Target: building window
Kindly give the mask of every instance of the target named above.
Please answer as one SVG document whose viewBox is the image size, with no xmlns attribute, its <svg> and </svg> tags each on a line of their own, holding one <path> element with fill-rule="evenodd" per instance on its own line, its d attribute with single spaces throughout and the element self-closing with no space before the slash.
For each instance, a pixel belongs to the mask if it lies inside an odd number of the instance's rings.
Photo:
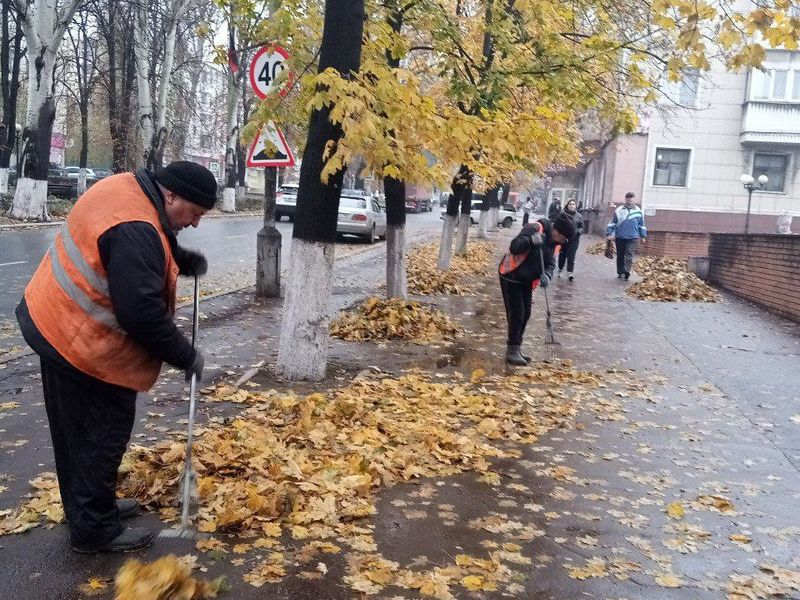
<svg viewBox="0 0 800 600">
<path fill-rule="evenodd" d="M 687 187 L 687 176 L 691 150 L 685 149 L 657 148 L 656 152 L 653 185 L 660 186 Z"/>
<path fill-rule="evenodd" d="M 787 101 L 800 101 L 800 69 L 770 69 L 763 71 L 756 69 L 752 70 L 750 89 L 750 98 L 754 100 Z"/>
<path fill-rule="evenodd" d="M 676 103 L 682 106 L 692 108 L 697 106 L 698 94 L 700 79 L 700 71 L 692 68 L 683 70 L 681 79 L 678 82 L 670 81 L 665 73 L 662 78 L 660 86 L 666 103 Z"/>
<path fill-rule="evenodd" d="M 764 174 L 768 177 L 768 181 L 764 189 L 771 192 L 783 192 L 788 162 L 788 156 L 783 154 L 754 153 L 754 157 L 752 174 L 755 179 Z"/>
</svg>

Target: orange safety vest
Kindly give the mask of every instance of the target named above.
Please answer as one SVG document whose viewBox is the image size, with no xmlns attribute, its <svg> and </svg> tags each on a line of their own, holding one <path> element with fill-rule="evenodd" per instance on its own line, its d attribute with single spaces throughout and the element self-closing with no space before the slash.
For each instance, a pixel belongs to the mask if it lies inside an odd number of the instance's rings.
<svg viewBox="0 0 800 600">
<path fill-rule="evenodd" d="M 95 184 L 79 198 L 25 290 L 25 297 L 32 320 L 46 340 L 75 368 L 105 382 L 140 391 L 147 391 L 154 385 L 163 363 L 127 335 L 117 322 L 109 294 L 107 275 L 99 253 L 98 240 L 108 230 L 122 223 L 139 221 L 150 223 L 159 234 L 166 259 L 165 268 L 164 297 L 172 314 L 175 308 L 178 269 L 167 237 L 162 228 L 157 209 L 142 189 L 132 173 L 109 176 Z"/>
<path fill-rule="evenodd" d="M 506 253 L 501 260 L 498 270 L 500 275 L 505 275 L 514 271 L 525 261 L 530 251 L 529 250 L 519 254 Z M 537 232 L 542 233 L 544 229 L 541 223 L 537 222 L 533 224 L 537 227 Z M 538 280 L 534 280 L 538 283 Z M 535 289 L 536 285 L 533 286 Z"/>
</svg>

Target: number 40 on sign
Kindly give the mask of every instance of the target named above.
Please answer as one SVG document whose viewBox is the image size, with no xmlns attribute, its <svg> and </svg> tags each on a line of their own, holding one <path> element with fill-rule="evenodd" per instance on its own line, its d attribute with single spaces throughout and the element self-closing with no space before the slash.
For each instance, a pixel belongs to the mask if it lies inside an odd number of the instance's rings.
<svg viewBox="0 0 800 600">
<path fill-rule="evenodd" d="M 281 80 L 280 76 L 288 67 L 289 53 L 283 48 L 279 46 L 265 46 L 258 50 L 250 64 L 249 74 L 251 86 L 257 96 L 263 99 L 277 91 L 279 95 L 283 96 L 288 93 L 294 77 L 291 73 Z"/>
</svg>

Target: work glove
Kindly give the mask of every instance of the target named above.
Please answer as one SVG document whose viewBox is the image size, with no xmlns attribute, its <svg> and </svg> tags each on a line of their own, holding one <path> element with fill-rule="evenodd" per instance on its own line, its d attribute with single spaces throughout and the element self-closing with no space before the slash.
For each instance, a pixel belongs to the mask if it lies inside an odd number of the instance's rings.
<svg viewBox="0 0 800 600">
<path fill-rule="evenodd" d="M 204 358 L 202 354 L 199 350 L 196 350 L 195 358 L 191 366 L 186 370 L 185 374 L 185 378 L 186 382 L 190 382 L 193 375 L 195 375 L 199 383 L 202 379 L 204 364 Z"/>
<path fill-rule="evenodd" d="M 208 267 L 208 263 L 204 255 L 196 251 L 184 249 L 181 258 L 179 266 L 180 274 L 191 276 L 201 276 L 207 273 Z"/>
<path fill-rule="evenodd" d="M 540 286 L 544 289 L 548 287 L 550 283 L 550 278 L 548 275 L 544 274 L 540 276 Z"/>
<path fill-rule="evenodd" d="M 543 238 L 540 232 L 535 232 L 530 237 L 530 243 L 532 247 L 541 247 L 543 244 Z"/>
</svg>

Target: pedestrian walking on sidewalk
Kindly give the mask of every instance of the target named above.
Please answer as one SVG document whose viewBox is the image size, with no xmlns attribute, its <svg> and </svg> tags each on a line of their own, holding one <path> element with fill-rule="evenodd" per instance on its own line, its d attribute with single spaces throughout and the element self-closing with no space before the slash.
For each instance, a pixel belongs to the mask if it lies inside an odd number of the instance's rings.
<svg viewBox="0 0 800 600">
<path fill-rule="evenodd" d="M 117 473 L 134 425 L 136 395 L 153 387 L 164 361 L 186 372 L 186 380 L 202 376 L 204 358 L 178 330 L 173 320 L 178 275 L 203 275 L 208 268 L 204 255 L 178 246 L 176 236 L 181 229 L 197 225 L 216 200 L 217 183 L 212 173 L 196 163 L 180 161 L 151 172 L 144 170 L 107 177 L 90 188 L 78 200 L 27 287 L 16 313 L 25 340 L 40 357 L 44 397 L 53 445 L 58 482 L 73 550 L 83 553 L 129 551 L 149 545 L 154 535 L 148 528 L 124 528 L 120 519 L 135 515 L 139 505 L 134 499 L 116 499 Z"/>
<path fill-rule="evenodd" d="M 562 206 L 560 200 L 552 201 L 548 209 L 547 218 L 551 221 L 555 221 L 562 212 Z"/>
<path fill-rule="evenodd" d="M 570 200 L 567 204 L 563 214 L 572 220 L 575 225 L 576 231 L 575 235 L 569 238 L 568 242 L 562 245 L 559 253 L 558 260 L 559 278 L 565 266 L 567 267 L 568 281 L 574 281 L 574 271 L 576 254 L 579 246 L 580 237 L 584 230 L 584 224 L 582 215 L 577 209 L 577 205 L 575 200 Z"/>
<path fill-rule="evenodd" d="M 533 207 L 533 203 L 529 195 L 523 205 L 523 226 L 528 224 Z"/>
<path fill-rule="evenodd" d="M 636 248 L 640 240 L 645 241 L 647 234 L 643 212 L 634 202 L 635 196 L 634 192 L 627 192 L 625 198 L 625 203 L 617 207 L 607 228 L 607 235 L 609 240 L 615 240 L 617 260 L 617 278 L 629 279 Z"/>
<path fill-rule="evenodd" d="M 545 289 L 549 284 L 555 268 L 554 251 L 556 244 L 565 244 L 575 233 L 575 226 L 572 220 L 562 214 L 554 221 L 543 219 L 524 226 L 519 234 L 510 243 L 509 253 L 504 256 L 499 266 L 500 285 L 504 301 L 508 328 L 506 362 L 513 365 L 524 366 L 530 361 L 530 357 L 521 354 L 521 346 L 526 326 L 531 314 L 532 292 L 539 284 Z M 542 257 L 545 265 L 542 273 Z"/>
</svg>

